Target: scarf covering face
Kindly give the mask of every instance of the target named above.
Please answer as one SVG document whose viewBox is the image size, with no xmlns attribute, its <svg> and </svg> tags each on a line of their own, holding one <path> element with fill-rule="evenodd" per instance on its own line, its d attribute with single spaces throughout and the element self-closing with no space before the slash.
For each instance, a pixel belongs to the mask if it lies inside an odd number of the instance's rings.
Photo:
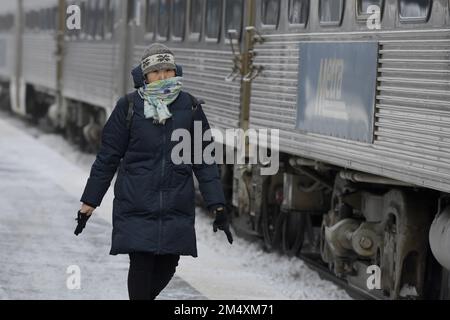
<svg viewBox="0 0 450 320">
<path fill-rule="evenodd" d="M 151 82 L 150 84 L 144 83 L 144 86 L 138 89 L 139 94 L 144 100 L 144 112 L 145 118 L 154 118 L 154 123 L 165 124 L 166 120 L 172 116 L 167 106 L 173 102 L 178 96 L 182 87 L 182 77 L 173 77 L 167 79 Z"/>
</svg>

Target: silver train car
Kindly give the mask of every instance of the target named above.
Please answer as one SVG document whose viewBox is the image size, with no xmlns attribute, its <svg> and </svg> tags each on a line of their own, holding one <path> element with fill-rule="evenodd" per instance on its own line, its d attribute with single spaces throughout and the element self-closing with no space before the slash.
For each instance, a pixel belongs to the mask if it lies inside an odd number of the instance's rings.
<svg viewBox="0 0 450 320">
<path fill-rule="evenodd" d="M 205 111 L 212 126 L 223 131 L 229 128 L 248 130 L 279 129 L 279 147 L 269 151 L 280 156 L 280 168 L 274 176 L 260 174 L 267 164 L 221 165 L 222 178 L 233 213 L 233 225 L 240 235 L 260 238 L 267 249 L 298 256 L 342 279 L 352 288 L 375 298 L 446 299 L 450 298 L 450 178 L 450 7 L 449 0 L 133 0 L 12 1 L 0 10 L 0 100 L 16 113 L 36 119 L 44 119 L 87 150 L 95 151 L 100 142 L 101 129 L 117 99 L 133 88 L 130 70 L 136 66 L 145 47 L 152 42 L 163 42 L 172 48 L 183 71 L 186 90 L 206 101 Z M 82 28 L 72 30 L 68 26 L 78 11 Z"/>
</svg>

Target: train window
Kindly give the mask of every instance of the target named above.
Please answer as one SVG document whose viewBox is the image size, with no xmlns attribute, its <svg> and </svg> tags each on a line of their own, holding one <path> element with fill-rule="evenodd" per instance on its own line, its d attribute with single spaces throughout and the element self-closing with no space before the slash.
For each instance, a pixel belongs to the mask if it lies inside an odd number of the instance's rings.
<svg viewBox="0 0 450 320">
<path fill-rule="evenodd" d="M 8 14 L 6 15 L 0 16 L 0 31 L 7 31 L 13 28 L 14 24 L 14 17 L 12 14 Z"/>
<path fill-rule="evenodd" d="M 33 10 L 32 15 L 32 28 L 35 32 L 36 31 L 39 29 L 39 12 L 37 10 Z"/>
<path fill-rule="evenodd" d="M 203 8 L 204 0 L 191 0 L 190 7 L 190 16 L 189 20 L 190 38 L 194 40 L 200 40 L 200 37 L 202 26 Z"/>
<path fill-rule="evenodd" d="M 368 17 L 374 13 L 374 7 L 377 7 L 380 13 L 384 12 L 383 11 L 384 0 L 358 0 L 357 3 L 357 19 L 362 21 L 367 22 Z"/>
<path fill-rule="evenodd" d="M 344 0 L 320 0 L 319 5 L 319 13 L 320 21 L 321 25 L 340 25 L 342 20 L 343 11 L 344 5 Z"/>
<path fill-rule="evenodd" d="M 309 9 L 309 0 L 290 0 L 289 3 L 289 23 L 291 24 L 306 25 L 308 19 Z"/>
<path fill-rule="evenodd" d="M 58 7 L 54 6 L 51 10 L 52 10 L 52 30 L 57 30 L 58 26 Z"/>
<path fill-rule="evenodd" d="M 232 29 L 237 31 L 237 36 L 240 41 L 242 32 L 243 6 L 243 0 L 227 0 L 226 5 L 225 29 L 226 37 L 229 37 L 228 30 Z"/>
<path fill-rule="evenodd" d="M 146 18 L 145 16 L 146 22 L 146 33 L 149 33 L 153 35 L 155 31 L 155 23 L 157 15 L 158 4 L 158 0 L 147 0 L 146 3 Z"/>
<path fill-rule="evenodd" d="M 118 5 L 118 0 L 107 0 L 106 4 L 105 5 L 105 15 L 104 32 L 105 38 L 111 38 L 114 32 L 115 22 L 115 13 L 117 9 Z"/>
<path fill-rule="evenodd" d="M 52 19 L 51 12 L 51 8 L 47 8 L 44 10 L 45 14 L 44 12 L 45 25 L 45 29 L 46 31 L 50 31 L 52 26 Z"/>
<path fill-rule="evenodd" d="M 86 35 L 85 27 L 86 29 L 87 27 L 87 14 L 86 5 L 85 1 L 80 1 L 78 4 L 80 8 L 81 29 L 75 29 L 70 32 L 72 39 L 77 39 L 75 38 L 83 39 Z"/>
<path fill-rule="evenodd" d="M 357 9 L 358 15 L 364 15 L 372 13 L 367 10 L 369 10 L 371 6 L 377 6 L 381 9 L 383 1 L 381 0 L 358 0 L 357 3 Z"/>
<path fill-rule="evenodd" d="M 41 9 L 40 12 L 40 21 L 39 26 L 41 31 L 44 31 L 48 29 L 48 14 L 47 9 Z"/>
<path fill-rule="evenodd" d="M 96 21 L 94 37 L 97 39 L 103 39 L 104 37 L 105 17 L 105 0 L 98 0 L 97 5 L 95 12 L 95 17 Z"/>
<path fill-rule="evenodd" d="M 206 28 L 205 32 L 208 40 L 213 40 L 218 41 L 220 35 L 220 31 L 222 18 L 222 4 L 223 4 L 222 0 L 208 0 L 206 10 Z"/>
<path fill-rule="evenodd" d="M 184 0 L 173 0 L 173 15 L 174 19 L 172 19 L 172 35 L 174 40 L 183 40 L 184 38 L 185 25 L 186 7 L 186 1 Z"/>
<path fill-rule="evenodd" d="M 159 3 L 158 24 L 158 35 L 163 38 L 166 39 L 168 38 L 169 27 L 170 17 L 170 0 L 160 0 Z"/>
<path fill-rule="evenodd" d="M 403 22 L 426 21 L 430 12 L 431 4 L 431 0 L 399 0 L 399 12 L 400 20 Z"/>
<path fill-rule="evenodd" d="M 127 22 L 128 24 L 133 23 L 137 23 L 140 18 L 140 4 L 141 6 L 140 0 L 130 0 L 128 1 L 127 12 Z"/>
<path fill-rule="evenodd" d="M 87 34 L 89 39 L 91 40 L 95 38 L 97 27 L 97 12 L 98 0 L 89 0 L 88 2 L 87 0 L 88 10 L 87 17 L 88 21 L 87 22 L 88 30 Z"/>
<path fill-rule="evenodd" d="M 97 15 L 99 0 L 90 0 L 88 1 L 89 7 L 89 19 L 88 23 L 89 29 L 89 39 L 95 39 L 96 37 L 97 31 L 97 27 L 101 22 L 97 20 L 98 16 Z"/>
<path fill-rule="evenodd" d="M 29 13 L 26 13 L 25 19 L 26 19 L 25 23 L 26 27 L 27 30 L 31 30 L 32 28 L 31 12 L 27 12 Z"/>
<path fill-rule="evenodd" d="M 51 10 L 50 8 L 46 8 L 45 10 L 44 8 L 44 30 L 48 31 L 51 30 L 51 19 L 52 21 L 51 14 Z"/>
<path fill-rule="evenodd" d="M 261 20 L 264 25 L 271 26 L 277 26 L 279 21 L 280 5 L 280 0 L 262 0 L 261 13 Z"/>
<path fill-rule="evenodd" d="M 47 23 L 46 14 L 46 10 L 44 9 L 40 9 L 38 19 L 39 19 L 38 26 L 38 30 L 45 30 L 46 28 L 46 21 Z"/>
<path fill-rule="evenodd" d="M 47 10 L 46 8 L 47 24 L 47 28 L 46 28 L 50 33 L 53 29 L 53 23 L 54 19 L 52 13 L 52 8 L 48 8 Z"/>
</svg>

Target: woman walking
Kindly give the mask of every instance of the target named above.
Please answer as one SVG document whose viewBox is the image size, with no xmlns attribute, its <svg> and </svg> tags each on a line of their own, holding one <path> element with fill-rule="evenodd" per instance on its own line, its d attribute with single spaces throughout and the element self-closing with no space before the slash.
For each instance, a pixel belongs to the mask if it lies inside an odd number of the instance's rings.
<svg viewBox="0 0 450 320">
<path fill-rule="evenodd" d="M 195 216 L 195 192 L 192 172 L 199 181 L 199 187 L 208 209 L 215 214 L 214 231 L 218 229 L 225 231 L 229 242 L 232 243 L 228 217 L 225 207 L 225 200 L 217 164 L 191 163 L 174 164 L 171 159 L 172 149 L 175 144 L 171 139 L 172 132 L 177 129 L 185 129 L 192 133 L 195 121 L 200 121 L 203 132 L 209 129 L 209 125 L 201 106 L 186 92 L 182 91 L 182 77 L 176 74 L 175 58 L 171 50 L 162 44 L 154 44 L 146 49 L 141 61 L 140 72 L 134 73 L 135 85 L 138 89 L 131 94 L 119 100 L 103 129 L 101 146 L 94 163 L 81 200 L 82 206 L 78 214 L 79 224 L 82 228 L 95 209 L 99 206 L 117 169 L 118 173 L 114 189 L 112 245 L 110 255 L 129 254 L 130 264 L 128 279 L 129 299 L 154 299 L 166 286 L 174 274 L 181 254 L 197 257 L 196 238 L 194 226 Z M 210 142 L 201 142 L 204 148 Z"/>
</svg>

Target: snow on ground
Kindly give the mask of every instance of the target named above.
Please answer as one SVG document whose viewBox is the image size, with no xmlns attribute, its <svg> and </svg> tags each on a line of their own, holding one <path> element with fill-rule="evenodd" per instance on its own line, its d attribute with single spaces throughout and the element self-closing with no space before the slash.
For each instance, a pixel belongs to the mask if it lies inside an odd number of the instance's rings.
<svg viewBox="0 0 450 320">
<path fill-rule="evenodd" d="M 180 296 L 190 299 L 205 297 L 211 299 L 350 299 L 347 293 L 332 283 L 322 279 L 301 260 L 263 251 L 258 243 L 252 243 L 235 236 L 234 243 L 229 245 L 223 232 L 213 233 L 211 219 L 202 209 L 198 208 L 196 224 L 199 258 L 182 257 L 177 270 L 177 276 L 167 289 L 168 294 L 160 298 L 177 298 L 176 289 L 180 287 L 186 292 Z M 0 129 L 3 125 L 1 118 L 20 130 L 54 151 L 45 153 L 45 161 L 36 164 L 48 179 L 71 196 L 73 206 L 66 209 L 75 213 L 79 206 L 78 202 L 95 156 L 81 152 L 67 142 L 60 135 L 44 133 L 16 118 L 2 112 L 0 116 Z M 105 235 L 110 233 L 112 193 L 111 187 L 100 206 L 94 214 L 102 219 L 91 218 L 88 226 L 83 235 L 93 237 L 94 226 L 104 220 L 105 224 L 96 227 L 95 231 Z M 121 266 L 122 277 L 126 267 L 120 257 L 101 257 L 109 262 L 108 267 Z M 0 281 L 0 298 L 4 296 Z M 127 298 L 122 294 L 119 298 Z M 190 284 L 185 286 L 185 281 Z M 99 253 L 105 255 L 105 251 Z M 87 230 L 90 226 L 92 231 Z"/>
<path fill-rule="evenodd" d="M 0 299 L 128 299 L 127 286 L 128 258 L 125 254 L 115 257 L 109 255 L 111 232 L 109 223 L 103 219 L 90 218 L 88 227 L 81 236 L 75 237 L 73 233 L 76 224 L 74 218 L 76 214 L 78 202 L 78 194 L 71 194 L 58 183 L 67 182 L 69 177 L 74 181 L 80 180 L 80 169 L 72 165 L 51 149 L 6 123 L 0 118 L 0 199 L 2 206 L 0 217 L 0 236 L 2 245 L 0 251 Z M 160 295 L 160 299 L 205 299 L 205 297 L 177 275 L 170 284 Z M 67 286 L 67 281 L 71 278 L 69 266 L 76 266 L 80 272 L 80 289 L 70 290 Z M 58 176 L 63 178 L 58 181 Z"/>
</svg>

